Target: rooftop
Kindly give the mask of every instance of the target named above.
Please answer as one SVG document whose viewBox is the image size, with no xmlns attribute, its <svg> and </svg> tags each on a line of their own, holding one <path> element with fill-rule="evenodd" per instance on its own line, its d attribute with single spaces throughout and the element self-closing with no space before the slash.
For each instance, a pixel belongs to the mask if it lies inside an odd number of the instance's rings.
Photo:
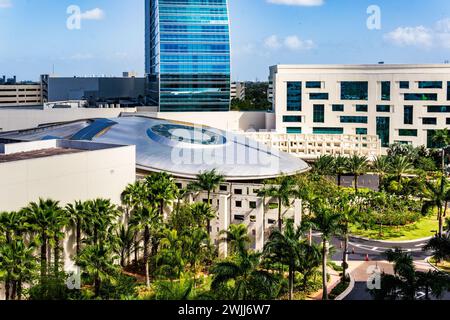
<svg viewBox="0 0 450 320">
<path fill-rule="evenodd" d="M 0 163 L 12 162 L 33 159 L 42 158 L 67 154 L 72 154 L 82 152 L 84 151 L 79 149 L 63 148 L 49 148 L 47 149 L 35 150 L 31 151 L 14 153 L 10 154 L 0 154 Z"/>
</svg>

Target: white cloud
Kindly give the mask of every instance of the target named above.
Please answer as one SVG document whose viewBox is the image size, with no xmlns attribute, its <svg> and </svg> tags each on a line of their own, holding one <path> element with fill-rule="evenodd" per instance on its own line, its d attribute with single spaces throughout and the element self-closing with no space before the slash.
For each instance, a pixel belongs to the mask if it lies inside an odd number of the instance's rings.
<svg viewBox="0 0 450 320">
<path fill-rule="evenodd" d="M 293 35 L 285 38 L 284 45 L 288 48 L 292 50 L 309 50 L 314 48 L 315 46 L 314 42 L 311 40 L 304 40 L 306 41 L 301 40 L 298 36 Z"/>
<path fill-rule="evenodd" d="M 425 48 L 450 48 L 450 18 L 446 18 L 436 22 L 432 27 L 427 27 L 422 25 L 414 27 L 399 27 L 391 32 L 387 33 L 384 37 L 386 41 L 398 46 L 413 46 Z"/>
<path fill-rule="evenodd" d="M 400 46 L 423 46 L 428 47 L 432 46 L 433 42 L 433 30 L 430 29 L 423 26 L 419 26 L 415 27 L 400 27 L 389 33 L 385 35 L 385 39 L 394 44 Z"/>
<path fill-rule="evenodd" d="M 279 4 L 283 5 L 298 6 L 320 6 L 324 4 L 324 0 L 267 0 L 268 3 Z"/>
<path fill-rule="evenodd" d="M 105 14 L 103 10 L 99 8 L 94 8 L 96 9 L 89 10 L 84 12 L 80 14 L 81 19 L 88 20 L 101 20 L 104 18 Z"/>
<path fill-rule="evenodd" d="M 12 3 L 11 0 L 0 0 L 0 9 L 3 9 L 12 7 Z"/>
<path fill-rule="evenodd" d="M 264 46 L 270 49 L 277 49 L 281 47 L 282 45 L 283 44 L 279 41 L 278 36 L 274 35 L 272 35 L 270 36 L 264 40 Z"/>
<path fill-rule="evenodd" d="M 276 50 L 281 48 L 285 48 L 291 50 L 309 50 L 314 48 L 316 46 L 312 40 L 303 40 L 299 38 L 299 37 L 295 35 L 291 35 L 284 38 L 285 39 L 281 39 L 276 35 L 272 35 L 264 40 L 264 46 L 269 49 Z"/>
</svg>

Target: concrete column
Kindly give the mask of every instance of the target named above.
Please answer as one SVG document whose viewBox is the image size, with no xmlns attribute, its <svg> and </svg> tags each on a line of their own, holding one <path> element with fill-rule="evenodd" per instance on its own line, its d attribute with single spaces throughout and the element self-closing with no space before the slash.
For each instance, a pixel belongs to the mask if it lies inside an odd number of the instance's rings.
<svg viewBox="0 0 450 320">
<path fill-rule="evenodd" d="M 220 195 L 219 200 L 219 208 L 218 212 L 219 218 L 219 227 L 220 231 L 224 230 L 228 230 L 230 225 L 230 213 L 229 200 L 229 196 L 225 195 Z M 227 257 L 228 255 L 228 243 L 225 241 L 219 241 L 219 258 L 223 259 Z M 215 233 L 214 231 L 213 234 Z"/>
<path fill-rule="evenodd" d="M 294 202 L 294 223 L 296 227 L 300 226 L 302 222 L 302 202 L 300 199 L 296 199 Z"/>
<path fill-rule="evenodd" d="M 264 212 L 264 203 L 263 198 L 259 198 L 257 201 L 257 207 L 255 211 L 256 218 L 255 229 L 256 233 L 255 242 L 255 250 L 256 252 L 260 252 L 263 250 L 264 246 L 265 238 L 264 240 L 265 230 L 265 225 L 264 221 L 265 217 Z"/>
</svg>

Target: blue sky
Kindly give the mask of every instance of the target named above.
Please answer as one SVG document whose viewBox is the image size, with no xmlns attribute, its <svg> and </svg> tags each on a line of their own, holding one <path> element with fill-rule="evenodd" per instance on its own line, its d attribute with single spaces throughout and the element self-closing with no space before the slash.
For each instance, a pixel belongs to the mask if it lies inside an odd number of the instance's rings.
<svg viewBox="0 0 450 320">
<path fill-rule="evenodd" d="M 230 0 L 230 11 L 232 30 L 233 80 L 265 80 L 268 75 L 268 66 L 279 63 L 375 63 L 382 60 L 388 63 L 440 63 L 450 59 L 450 1 L 445 0 L 245 0 Z M 41 73 L 51 73 L 54 65 L 56 74 L 63 76 L 80 75 L 120 75 L 122 71 L 135 71 L 142 75 L 144 67 L 144 0 L 0 0 L 0 74 L 17 75 L 19 79 L 36 80 Z M 67 9 L 70 5 L 78 5 L 84 14 L 80 30 L 70 30 L 66 27 Z M 371 30 L 367 28 L 367 8 L 371 5 L 378 5 L 381 13 L 381 29 Z"/>
</svg>

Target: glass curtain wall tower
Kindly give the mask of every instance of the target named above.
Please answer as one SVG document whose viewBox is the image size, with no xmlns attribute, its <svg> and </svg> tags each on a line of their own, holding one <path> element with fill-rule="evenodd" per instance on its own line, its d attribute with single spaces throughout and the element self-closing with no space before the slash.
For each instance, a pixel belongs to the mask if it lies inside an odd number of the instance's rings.
<svg viewBox="0 0 450 320">
<path fill-rule="evenodd" d="M 227 111 L 230 109 L 230 40 L 229 33 L 228 0 L 146 0 L 146 72 L 148 80 L 147 92 L 150 103 L 159 106 L 159 112 Z"/>
</svg>

